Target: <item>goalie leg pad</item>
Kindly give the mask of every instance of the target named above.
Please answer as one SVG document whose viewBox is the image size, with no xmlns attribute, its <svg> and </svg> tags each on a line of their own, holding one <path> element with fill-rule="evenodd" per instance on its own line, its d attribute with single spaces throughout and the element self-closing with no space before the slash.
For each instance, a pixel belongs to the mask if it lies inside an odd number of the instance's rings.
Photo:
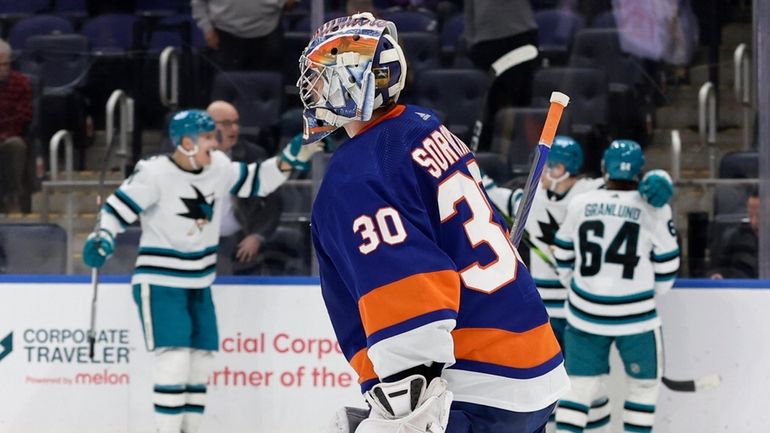
<svg viewBox="0 0 770 433">
<path fill-rule="evenodd" d="M 447 388 L 447 382 L 440 378 L 434 378 L 426 388 L 426 378 L 419 375 L 413 375 L 396 382 L 378 384 L 364 395 L 372 409 L 369 417 L 361 422 L 355 433 L 444 433 L 447 427 L 453 395 Z"/>
</svg>

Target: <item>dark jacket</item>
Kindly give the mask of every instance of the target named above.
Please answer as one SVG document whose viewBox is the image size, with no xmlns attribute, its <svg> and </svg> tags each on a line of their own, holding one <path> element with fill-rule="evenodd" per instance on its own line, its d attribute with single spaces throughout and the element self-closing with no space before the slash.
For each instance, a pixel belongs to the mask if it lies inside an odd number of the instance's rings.
<svg viewBox="0 0 770 433">
<path fill-rule="evenodd" d="M 756 234 L 752 229 L 750 225 L 746 223 L 742 223 L 736 227 L 732 227 L 725 231 L 721 245 L 716 251 L 712 251 L 715 266 L 711 273 L 719 273 L 725 278 L 758 278 L 758 239 Z"/>
</svg>

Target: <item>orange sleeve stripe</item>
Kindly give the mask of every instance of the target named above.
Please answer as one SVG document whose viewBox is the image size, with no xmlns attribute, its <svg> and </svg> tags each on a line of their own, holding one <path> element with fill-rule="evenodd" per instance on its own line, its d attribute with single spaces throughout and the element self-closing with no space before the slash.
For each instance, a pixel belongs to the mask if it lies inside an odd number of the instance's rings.
<svg viewBox="0 0 770 433">
<path fill-rule="evenodd" d="M 455 311 L 459 310 L 460 290 L 460 281 L 458 273 L 454 269 L 434 272 L 416 274 L 377 288 L 360 298 L 358 305 L 365 332 L 368 337 L 378 331 L 430 312 L 447 309 Z"/>
<path fill-rule="evenodd" d="M 561 350 L 549 322 L 542 325 L 525 332 L 519 333 L 497 329 L 483 328 L 474 328 L 456 329 L 452 332 L 455 344 L 455 355 L 458 360 L 462 359 L 489 363 L 514 368 L 531 368 L 536 367 L 553 358 Z"/>
<path fill-rule="evenodd" d="M 350 361 L 350 364 L 359 376 L 358 383 L 360 384 L 372 379 L 376 379 L 377 375 L 374 371 L 373 365 L 368 356 L 368 352 L 367 348 L 363 348 L 356 353 Z"/>
</svg>

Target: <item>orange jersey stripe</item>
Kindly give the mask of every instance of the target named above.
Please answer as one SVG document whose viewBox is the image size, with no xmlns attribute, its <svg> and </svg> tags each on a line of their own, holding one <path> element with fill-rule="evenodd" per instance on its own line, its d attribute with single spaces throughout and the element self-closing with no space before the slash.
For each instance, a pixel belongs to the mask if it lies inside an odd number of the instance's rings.
<svg viewBox="0 0 770 433">
<path fill-rule="evenodd" d="M 513 368 L 531 368 L 536 367 L 553 358 L 561 350 L 549 322 L 528 331 L 521 333 L 489 328 L 475 328 L 455 329 L 452 333 L 455 344 L 455 355 L 458 360 L 462 359 L 490 363 Z"/>
<path fill-rule="evenodd" d="M 351 367 L 355 370 L 359 377 L 358 382 L 360 384 L 372 379 L 376 379 L 377 375 L 374 371 L 372 363 L 368 356 L 368 352 L 367 348 L 363 348 L 356 353 L 350 361 Z"/>
<path fill-rule="evenodd" d="M 378 331 L 430 312 L 447 309 L 457 311 L 459 307 L 460 291 L 460 282 L 458 273 L 454 269 L 434 272 L 416 274 L 377 288 L 361 297 L 358 304 L 363 325 L 367 337 Z"/>
<path fill-rule="evenodd" d="M 381 116 L 366 124 L 356 135 L 358 135 L 378 124 L 388 119 L 400 116 L 407 107 L 403 105 L 397 105 Z"/>
</svg>

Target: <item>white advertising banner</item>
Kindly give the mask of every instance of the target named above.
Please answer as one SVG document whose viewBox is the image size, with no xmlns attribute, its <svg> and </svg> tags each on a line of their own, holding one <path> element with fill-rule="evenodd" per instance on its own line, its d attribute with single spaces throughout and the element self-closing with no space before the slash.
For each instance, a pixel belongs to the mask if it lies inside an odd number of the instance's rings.
<svg viewBox="0 0 770 433">
<path fill-rule="evenodd" d="M 97 326 L 99 331 L 94 360 L 89 360 L 86 335 L 89 324 L 91 288 L 85 279 L 32 277 L 36 282 L 21 278 L 0 280 L 0 433 L 150 433 L 154 431 L 151 397 L 151 355 L 145 350 L 138 314 L 127 282 L 113 282 L 100 285 Z M 215 369 L 209 379 L 208 403 L 201 433 L 241 433 L 246 432 L 301 433 L 322 432 L 335 410 L 344 405 L 363 407 L 355 375 L 341 355 L 314 279 L 284 280 L 264 279 L 224 281 L 213 288 L 219 323 L 220 349 L 216 356 Z M 766 395 L 770 385 L 770 346 L 770 292 L 768 282 L 753 282 L 741 289 L 708 282 L 679 282 L 680 287 L 659 300 L 664 323 L 667 376 L 673 379 L 688 379 L 716 373 L 723 379 L 718 388 L 697 393 L 676 393 L 663 388 L 659 399 L 655 429 L 657 433 L 766 432 L 770 421 Z M 622 367 L 615 361 L 609 393 L 616 408 L 622 408 L 623 388 Z M 612 424 L 622 429 L 622 410 L 614 410 Z"/>
<path fill-rule="evenodd" d="M 89 284 L 53 283 L 0 283 L 0 426 L 1 433 L 154 433 L 151 397 L 151 356 L 145 349 L 138 313 L 128 284 L 102 284 L 99 289 L 97 323 L 98 333 L 94 360 L 89 360 L 87 338 L 92 290 Z M 219 323 L 220 349 L 215 358 L 215 369 L 209 379 L 208 402 L 201 433 L 256 432 L 287 433 L 320 432 L 327 424 L 335 410 L 345 405 L 364 406 L 356 377 L 340 352 L 317 287 L 274 284 L 244 285 L 215 285 L 213 292 Z"/>
</svg>

